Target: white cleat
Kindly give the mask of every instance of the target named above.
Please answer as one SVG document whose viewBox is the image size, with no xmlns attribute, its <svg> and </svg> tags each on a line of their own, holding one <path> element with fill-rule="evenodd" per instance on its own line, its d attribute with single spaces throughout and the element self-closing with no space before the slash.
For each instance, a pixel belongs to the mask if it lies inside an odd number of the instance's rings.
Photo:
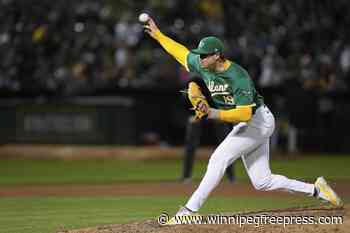
<svg viewBox="0 0 350 233">
<path fill-rule="evenodd" d="M 192 211 L 185 207 L 181 207 L 174 217 L 170 218 L 165 225 L 170 225 L 189 224 L 194 224 L 198 222 L 199 220 L 200 215 L 195 212 Z"/>
<path fill-rule="evenodd" d="M 341 199 L 327 183 L 325 179 L 322 177 L 318 177 L 314 185 L 315 185 L 316 188 L 318 193 L 317 194 L 317 198 L 319 198 L 327 201 L 334 205 L 339 207 L 343 205 L 343 203 Z"/>
</svg>

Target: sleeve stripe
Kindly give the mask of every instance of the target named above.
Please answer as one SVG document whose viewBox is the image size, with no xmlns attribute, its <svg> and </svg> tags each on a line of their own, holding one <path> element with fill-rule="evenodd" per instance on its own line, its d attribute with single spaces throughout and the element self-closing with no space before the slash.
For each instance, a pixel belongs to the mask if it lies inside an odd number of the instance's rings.
<svg viewBox="0 0 350 233">
<path fill-rule="evenodd" d="M 190 70 L 188 66 L 188 57 L 190 53 L 189 51 L 186 55 L 185 64 L 185 68 L 187 72 L 190 72 Z"/>
<path fill-rule="evenodd" d="M 249 107 L 253 107 L 257 105 L 254 103 L 253 104 L 247 105 L 240 105 L 235 107 L 238 108 L 242 108 Z"/>
</svg>

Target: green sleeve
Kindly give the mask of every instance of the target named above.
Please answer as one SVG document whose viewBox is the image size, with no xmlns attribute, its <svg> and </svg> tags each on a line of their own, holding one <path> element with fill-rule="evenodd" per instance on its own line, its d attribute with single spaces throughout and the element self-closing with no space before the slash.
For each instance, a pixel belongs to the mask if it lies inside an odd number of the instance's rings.
<svg viewBox="0 0 350 233">
<path fill-rule="evenodd" d="M 242 79 L 241 77 L 241 79 L 237 81 L 236 86 L 234 93 L 234 98 L 236 106 L 249 105 L 255 105 L 254 100 L 254 91 L 252 87 L 252 84 L 250 79 Z"/>
<path fill-rule="evenodd" d="M 187 56 L 187 66 L 190 72 L 194 72 L 199 73 L 200 71 L 199 56 L 195 54 L 190 52 Z"/>
</svg>

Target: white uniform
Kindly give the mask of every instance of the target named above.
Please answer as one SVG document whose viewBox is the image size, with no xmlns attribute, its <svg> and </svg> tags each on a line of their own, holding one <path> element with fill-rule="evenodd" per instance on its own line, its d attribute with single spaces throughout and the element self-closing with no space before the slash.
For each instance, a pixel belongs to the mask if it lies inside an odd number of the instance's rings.
<svg viewBox="0 0 350 233">
<path fill-rule="evenodd" d="M 292 192 L 300 192 L 313 195 L 314 191 L 314 184 L 307 183 L 291 179 L 281 175 L 273 174 L 270 169 L 269 162 L 269 139 L 273 132 L 275 127 L 275 120 L 273 115 L 265 104 L 258 108 L 250 121 L 246 123 L 240 123 L 236 125 L 214 152 L 210 158 L 206 173 L 199 186 L 187 203 L 186 207 L 193 211 L 198 211 L 205 201 L 213 189 L 217 186 L 224 174 L 226 167 L 232 163 L 241 156 L 246 170 L 253 185 L 257 189 L 267 191 L 276 189 Z"/>
</svg>

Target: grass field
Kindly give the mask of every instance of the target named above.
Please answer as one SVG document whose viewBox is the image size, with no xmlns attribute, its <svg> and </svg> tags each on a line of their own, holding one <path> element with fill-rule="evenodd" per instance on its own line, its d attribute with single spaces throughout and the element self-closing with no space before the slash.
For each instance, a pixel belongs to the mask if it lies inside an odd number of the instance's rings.
<svg viewBox="0 0 350 233">
<path fill-rule="evenodd" d="M 1 160 L 0 165 L 0 185 L 46 184 L 102 184 L 120 182 L 174 181 L 179 179 L 182 169 L 182 161 L 177 160 L 151 161 L 131 161 L 112 159 L 106 159 L 102 160 L 74 160 L 70 161 L 62 160 Z M 350 179 L 350 171 L 348 167 L 350 163 L 350 156 L 345 156 L 325 155 L 323 156 L 315 156 L 290 160 L 272 160 L 271 165 L 272 171 L 292 177 L 313 181 L 317 176 L 322 175 L 330 179 Z M 195 163 L 194 178 L 198 180 L 204 175 L 207 163 L 206 161 L 199 161 Z M 248 179 L 240 159 L 235 165 L 238 180 L 246 180 Z"/>
<path fill-rule="evenodd" d="M 185 201 L 188 197 L 166 197 L 162 198 L 142 197 L 131 198 L 127 197 L 81 198 L 4 198 L 0 199 L 0 216 L 1 232 L 8 233 L 38 233 L 55 232 L 61 229 L 73 229 L 103 225 L 122 223 L 147 219 L 156 219 L 159 214 L 165 211 L 172 215 L 177 209 L 179 205 Z M 246 210 L 269 209 L 303 205 L 309 205 L 315 203 L 315 201 L 304 198 L 210 198 L 207 203 L 203 208 L 202 213 L 219 213 L 216 211 L 226 212 L 230 212 Z"/>
<path fill-rule="evenodd" d="M 140 193 L 140 197 L 52 197 L 0 198 L 0 215 L 1 233 L 40 233 L 55 232 L 61 229 L 70 229 L 109 224 L 123 223 L 145 219 L 156 218 L 161 212 L 168 211 L 171 215 L 177 210 L 179 205 L 184 203 L 188 197 L 143 197 Z M 125 182 L 137 182 L 174 181 L 180 177 L 182 162 L 177 160 L 159 161 L 130 161 L 111 159 L 105 160 L 75 160 L 71 161 L 55 160 L 0 160 L 0 190 L 8 187 L 33 184 L 37 185 L 56 184 L 103 184 Z M 347 166 L 350 162 L 350 156 L 313 156 L 308 158 L 289 160 L 271 160 L 271 166 L 273 171 L 297 178 L 312 181 L 319 175 L 323 175 L 332 180 L 350 180 L 350 171 Z M 297 196 L 277 198 L 258 197 L 242 198 L 232 198 L 216 197 L 210 198 L 201 211 L 205 213 L 229 212 L 249 210 L 270 209 L 304 205 L 311 205 L 319 203 L 313 199 Z M 206 161 L 198 161 L 195 168 L 195 179 L 198 179 L 205 173 Z M 245 183 L 248 179 L 240 161 L 236 166 L 236 173 L 239 180 Z M 346 203 L 350 202 L 350 197 L 345 197 Z"/>
</svg>

